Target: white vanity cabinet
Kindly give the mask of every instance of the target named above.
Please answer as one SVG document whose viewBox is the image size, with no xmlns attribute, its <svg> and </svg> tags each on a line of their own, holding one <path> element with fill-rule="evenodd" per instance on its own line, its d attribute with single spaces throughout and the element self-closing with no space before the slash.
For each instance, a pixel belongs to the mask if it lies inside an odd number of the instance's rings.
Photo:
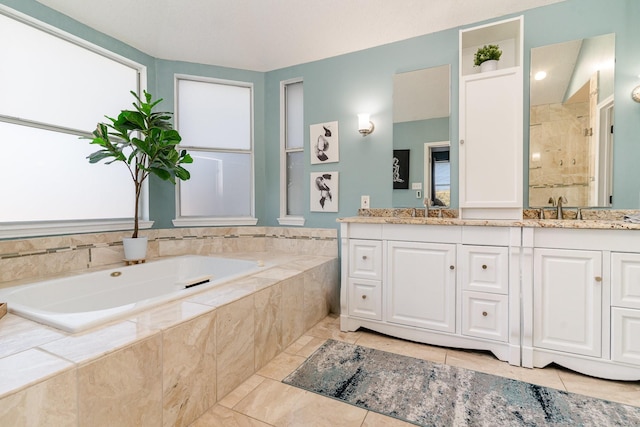
<svg viewBox="0 0 640 427">
<path fill-rule="evenodd" d="M 387 296 L 386 300 L 388 317 L 388 322 L 452 333 L 455 332 L 455 290 L 456 282 L 455 259 L 456 245 L 450 244 L 396 241 L 388 241 L 386 262 L 387 268 Z"/>
<path fill-rule="evenodd" d="M 519 291 L 512 292 L 512 285 L 518 285 L 517 270 L 510 269 L 509 264 L 519 256 L 520 229 L 505 227 L 472 227 L 430 224 L 426 225 L 341 223 L 342 254 L 341 327 L 342 331 L 354 331 L 361 327 L 397 337 L 430 344 L 453 347 L 489 350 L 500 359 L 516 365 L 520 365 L 519 328 Z M 371 274 L 377 270 L 375 262 L 367 263 L 376 257 L 378 248 L 382 249 L 381 280 Z"/>
<path fill-rule="evenodd" d="M 462 261 L 460 264 L 466 266 L 461 270 L 462 284 L 462 334 L 469 336 L 491 339 L 506 342 L 508 339 L 509 311 L 508 307 L 509 273 L 508 247 L 498 246 L 484 246 L 462 245 L 460 257 Z"/>
<path fill-rule="evenodd" d="M 640 232 L 627 230 L 523 228 L 523 261 L 522 298 L 523 314 L 522 360 L 525 367 L 543 367 L 553 362 L 588 375 L 611 379 L 640 380 L 640 282 L 640 257 L 636 252 L 640 252 Z"/>
<path fill-rule="evenodd" d="M 559 249 L 535 248 L 533 273 L 534 347 L 597 357 L 602 356 L 602 253 L 598 251 L 586 251 Z"/>
<path fill-rule="evenodd" d="M 617 252 L 611 254 L 612 307 L 611 311 L 612 321 L 611 330 L 612 342 L 611 357 L 613 361 L 640 366 L 640 253 L 623 253 Z"/>
<path fill-rule="evenodd" d="M 348 244 L 349 257 L 348 276 L 349 305 L 349 315 L 369 319 L 382 320 L 382 246 L 380 240 L 357 239 L 351 239 Z M 365 234 L 367 229 L 365 226 Z"/>
<path fill-rule="evenodd" d="M 523 196 L 523 128 L 522 17 L 459 31 L 460 33 L 459 135 L 459 200 L 461 217 L 472 219 L 522 219 Z M 479 67 L 473 66 L 475 52 L 485 44 L 497 44 L 503 52 L 496 71 L 479 72 Z"/>
</svg>

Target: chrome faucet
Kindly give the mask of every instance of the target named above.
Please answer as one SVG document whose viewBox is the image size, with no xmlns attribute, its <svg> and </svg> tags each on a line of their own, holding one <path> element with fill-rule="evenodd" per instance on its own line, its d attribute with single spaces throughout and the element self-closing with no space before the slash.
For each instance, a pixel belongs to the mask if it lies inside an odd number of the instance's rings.
<svg viewBox="0 0 640 427">
<path fill-rule="evenodd" d="M 563 219 L 563 203 L 567 203 L 567 199 L 563 196 L 560 196 L 557 201 L 557 219 Z"/>
<path fill-rule="evenodd" d="M 431 201 L 430 198 L 424 198 L 423 201 L 423 203 L 425 207 L 425 218 L 428 218 L 429 216 L 429 209 L 431 205 Z"/>
</svg>

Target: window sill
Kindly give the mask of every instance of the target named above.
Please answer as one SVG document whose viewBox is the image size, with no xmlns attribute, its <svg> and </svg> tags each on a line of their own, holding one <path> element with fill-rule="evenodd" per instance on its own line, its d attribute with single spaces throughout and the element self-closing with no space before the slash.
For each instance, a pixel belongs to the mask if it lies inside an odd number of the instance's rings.
<svg viewBox="0 0 640 427">
<path fill-rule="evenodd" d="M 197 218 L 178 218 L 173 220 L 172 222 L 175 227 L 191 227 L 214 226 L 254 226 L 258 223 L 258 218 L 248 217 L 221 217 L 217 218 L 207 217 Z"/>
<path fill-rule="evenodd" d="M 94 221 L 45 222 L 35 223 L 5 223 L 0 225 L 0 239 L 56 235 L 113 231 L 133 230 L 133 220 L 96 220 Z M 149 221 L 139 220 L 139 229 L 148 229 L 152 227 L 154 221 Z"/>
<path fill-rule="evenodd" d="M 277 219 L 279 225 L 284 226 L 304 226 L 305 222 L 305 218 L 304 217 L 296 216 L 284 216 L 286 217 L 281 217 Z"/>
</svg>

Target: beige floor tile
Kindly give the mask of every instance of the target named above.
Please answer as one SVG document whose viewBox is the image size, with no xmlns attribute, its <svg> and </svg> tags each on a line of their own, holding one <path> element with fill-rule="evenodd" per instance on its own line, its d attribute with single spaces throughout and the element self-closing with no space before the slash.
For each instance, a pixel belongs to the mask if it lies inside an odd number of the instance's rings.
<svg viewBox="0 0 640 427">
<path fill-rule="evenodd" d="M 439 363 L 445 363 L 447 349 L 395 338 L 373 332 L 363 331 L 356 342 L 359 345 L 380 350 Z"/>
<path fill-rule="evenodd" d="M 280 381 L 292 372 L 306 360 L 306 358 L 301 356 L 293 355 L 286 353 L 281 353 L 273 359 L 264 367 L 258 371 L 258 374 L 277 381 Z"/>
<path fill-rule="evenodd" d="M 263 382 L 265 378 L 259 375 L 253 375 L 239 386 L 217 403 L 228 408 L 232 408 Z"/>
<path fill-rule="evenodd" d="M 259 386 L 244 399 L 234 407 L 234 410 L 251 417 L 279 427 L 288 426 L 346 427 L 351 426 L 360 427 L 368 411 L 357 407 L 318 395 L 266 378 Z"/>
<path fill-rule="evenodd" d="M 254 419 L 219 405 L 215 405 L 191 425 L 191 427 L 269 427 L 270 425 Z"/>
<path fill-rule="evenodd" d="M 373 412 L 369 411 L 361 427 L 412 427 L 415 425 L 410 423 L 394 418 L 383 415 Z"/>
<path fill-rule="evenodd" d="M 304 335 L 299 338 L 293 343 L 284 350 L 287 353 L 292 354 L 296 354 L 312 340 L 315 338 L 309 335 Z"/>
<path fill-rule="evenodd" d="M 339 318 L 329 315 L 319 322 L 305 333 L 306 335 L 310 335 L 318 338 L 331 339 L 353 343 L 359 338 L 361 332 L 341 332 L 339 326 Z"/>
<path fill-rule="evenodd" d="M 519 367 L 511 365 L 506 362 L 498 360 L 495 356 L 487 352 L 465 351 L 450 349 L 447 351 L 446 364 L 485 373 L 518 380 L 538 385 L 561 390 L 566 390 L 561 380 L 556 369 L 552 367 L 541 369 L 532 369 Z"/>
<path fill-rule="evenodd" d="M 568 392 L 584 395 L 606 400 L 634 406 L 640 406 L 640 382 L 636 381 L 619 381 L 605 380 L 582 375 L 572 371 L 562 368 L 558 368 L 557 371 Z"/>
<path fill-rule="evenodd" d="M 302 348 L 295 355 L 301 356 L 307 358 L 313 354 L 318 348 L 324 344 L 327 340 L 326 338 L 322 338 L 312 337 L 312 339 Z"/>
</svg>

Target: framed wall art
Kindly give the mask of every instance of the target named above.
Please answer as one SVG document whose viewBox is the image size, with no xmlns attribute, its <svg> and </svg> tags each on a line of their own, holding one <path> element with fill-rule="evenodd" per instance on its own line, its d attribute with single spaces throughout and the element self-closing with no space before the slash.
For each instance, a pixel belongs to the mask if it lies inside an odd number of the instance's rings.
<svg viewBox="0 0 640 427">
<path fill-rule="evenodd" d="M 312 172 L 310 175 L 310 212 L 338 212 L 339 188 L 339 172 Z"/>
<path fill-rule="evenodd" d="M 311 164 L 317 164 L 339 162 L 339 148 L 338 125 L 338 121 L 333 122 L 330 122 L 310 125 L 310 148 Z"/>
<path fill-rule="evenodd" d="M 403 149 L 401 150 L 393 150 L 393 189 L 409 189 L 409 167 L 410 149 Z"/>
</svg>

